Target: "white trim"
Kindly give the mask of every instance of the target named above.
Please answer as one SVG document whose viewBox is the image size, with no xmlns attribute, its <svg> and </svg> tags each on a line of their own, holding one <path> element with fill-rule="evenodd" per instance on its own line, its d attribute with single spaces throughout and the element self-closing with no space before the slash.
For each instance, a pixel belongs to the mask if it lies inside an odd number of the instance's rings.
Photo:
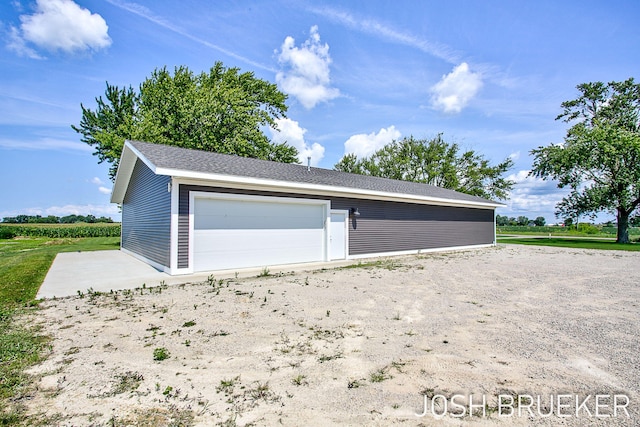
<svg viewBox="0 0 640 427">
<path fill-rule="evenodd" d="M 154 268 L 160 271 L 171 275 L 171 269 L 168 267 L 158 263 L 144 256 L 137 253 L 131 251 L 125 248 L 121 247 L 120 250 L 125 253 L 137 259 L 150 265 Z"/>
<path fill-rule="evenodd" d="M 111 196 L 110 203 L 122 203 L 124 199 L 136 162 L 138 158 L 146 165 L 150 168 L 153 173 L 156 174 L 157 167 L 141 153 L 127 140 L 124 145 L 121 156 Z"/>
<path fill-rule="evenodd" d="M 221 200 L 238 200 L 268 202 L 274 203 L 280 201 L 283 203 L 294 204 L 318 205 L 323 207 L 324 224 L 322 248 L 324 259 L 316 262 L 327 262 L 329 259 L 329 248 L 328 241 L 329 237 L 330 215 L 330 200 L 297 198 L 270 196 L 264 196 L 240 194 L 221 193 L 197 191 L 189 191 L 189 242 L 188 255 L 189 269 L 181 269 L 187 273 L 195 273 L 194 258 L 194 227 L 195 221 L 194 214 L 196 198 Z M 180 181 L 181 185 L 184 182 Z"/>
<path fill-rule="evenodd" d="M 494 209 L 498 207 L 507 207 L 503 204 L 458 200 L 408 194 L 387 192 L 354 188 L 292 182 L 226 175 L 196 172 L 165 168 L 156 168 L 155 173 L 161 175 L 169 175 L 178 178 L 180 183 L 196 185 L 217 186 L 228 188 L 297 193 L 298 194 L 311 194 L 325 196 L 349 197 L 353 198 L 407 202 L 433 205 L 487 209 Z"/>
<path fill-rule="evenodd" d="M 350 259 L 375 258 L 379 257 L 394 256 L 407 255 L 427 253 L 435 252 L 452 251 L 465 250 L 476 249 L 495 246 L 495 244 L 482 244 L 478 245 L 457 246 L 451 247 L 442 247 L 425 249 L 411 250 L 388 252 L 379 253 L 363 254 L 354 255 L 347 258 Z"/>
<path fill-rule="evenodd" d="M 171 209 L 170 232 L 170 270 L 173 272 L 178 270 L 178 252 L 179 208 L 179 185 L 175 184 L 175 180 L 172 176 L 170 183 L 171 187 Z"/>
</svg>

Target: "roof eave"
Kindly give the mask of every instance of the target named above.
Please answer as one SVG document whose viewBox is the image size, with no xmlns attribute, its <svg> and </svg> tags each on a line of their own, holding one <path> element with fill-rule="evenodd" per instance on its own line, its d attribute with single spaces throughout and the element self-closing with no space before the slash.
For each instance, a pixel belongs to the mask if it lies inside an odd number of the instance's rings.
<svg viewBox="0 0 640 427">
<path fill-rule="evenodd" d="M 304 194 L 311 194 L 332 195 L 366 199 L 389 200 L 448 206 L 457 206 L 487 209 L 493 209 L 507 205 L 495 202 L 485 202 L 442 198 L 401 193 L 396 193 L 336 186 L 313 184 L 229 175 L 198 172 L 178 169 L 159 167 L 155 169 L 155 174 L 170 176 L 180 179 L 185 179 L 217 184 L 234 188 L 250 188 L 263 189 L 268 188 L 279 191 L 286 191 Z"/>
<path fill-rule="evenodd" d="M 122 152 L 117 171 L 116 177 L 111 196 L 111 203 L 123 203 L 126 193 L 137 159 L 143 161 L 155 174 L 156 170 L 155 165 L 151 162 L 138 150 L 131 144 L 129 140 L 126 139 Z"/>
</svg>

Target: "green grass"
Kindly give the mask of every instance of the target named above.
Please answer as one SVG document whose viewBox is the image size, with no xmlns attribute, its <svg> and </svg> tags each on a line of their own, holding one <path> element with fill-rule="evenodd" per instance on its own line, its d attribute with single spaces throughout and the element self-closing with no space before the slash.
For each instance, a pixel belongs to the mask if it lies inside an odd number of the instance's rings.
<svg viewBox="0 0 640 427">
<path fill-rule="evenodd" d="M 498 243 L 543 246 L 578 248 L 590 249 L 607 250 L 640 251 L 640 243 L 618 244 L 611 240 L 601 240 L 581 238 L 580 239 L 564 238 L 551 238 L 516 238 L 502 239 L 498 238 Z"/>
<path fill-rule="evenodd" d="M 25 369 L 42 360 L 49 339 L 41 335 L 37 329 L 27 326 L 28 322 L 21 322 L 16 320 L 18 316 L 31 316 L 37 308 L 36 294 L 56 254 L 62 252 L 119 249 L 119 237 L 103 237 L 98 238 L 67 239 L 23 238 L 7 240 L 0 240 L 0 416 L 0 425 L 29 425 L 21 401 L 28 394 L 31 387 L 31 378 L 24 373 Z"/>
</svg>

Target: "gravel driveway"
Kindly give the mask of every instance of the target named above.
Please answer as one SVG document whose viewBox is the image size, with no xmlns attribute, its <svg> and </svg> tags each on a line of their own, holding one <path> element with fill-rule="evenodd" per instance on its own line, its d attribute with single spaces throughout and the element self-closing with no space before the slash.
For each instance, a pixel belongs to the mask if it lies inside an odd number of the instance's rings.
<svg viewBox="0 0 640 427">
<path fill-rule="evenodd" d="M 287 426 L 374 425 L 442 425 L 640 425 L 640 253 L 502 245 L 482 250 L 391 258 L 354 267 L 233 280 L 211 280 L 200 283 L 46 300 L 37 320 L 54 339 L 52 353 L 46 362 L 31 370 L 42 379 L 29 407 L 51 425 L 283 425 Z"/>
</svg>

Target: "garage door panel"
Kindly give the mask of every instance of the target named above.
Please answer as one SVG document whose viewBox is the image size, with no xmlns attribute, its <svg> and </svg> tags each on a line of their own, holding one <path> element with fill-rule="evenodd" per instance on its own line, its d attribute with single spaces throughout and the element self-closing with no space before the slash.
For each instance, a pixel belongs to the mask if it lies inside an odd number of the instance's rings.
<svg viewBox="0 0 640 427">
<path fill-rule="evenodd" d="M 257 202 L 249 201 L 229 201 L 198 199 L 194 226 L 194 230 L 211 229 L 284 229 L 288 228 L 321 229 L 325 226 L 322 216 L 322 206 L 290 203 Z M 284 216 L 287 220 L 283 221 Z"/>
<path fill-rule="evenodd" d="M 280 264 L 320 261 L 324 259 L 325 223 L 325 215 L 324 205 L 313 204 L 288 203 L 284 201 L 254 201 L 195 198 L 194 203 L 193 259 L 195 271 L 256 267 Z"/>
</svg>

